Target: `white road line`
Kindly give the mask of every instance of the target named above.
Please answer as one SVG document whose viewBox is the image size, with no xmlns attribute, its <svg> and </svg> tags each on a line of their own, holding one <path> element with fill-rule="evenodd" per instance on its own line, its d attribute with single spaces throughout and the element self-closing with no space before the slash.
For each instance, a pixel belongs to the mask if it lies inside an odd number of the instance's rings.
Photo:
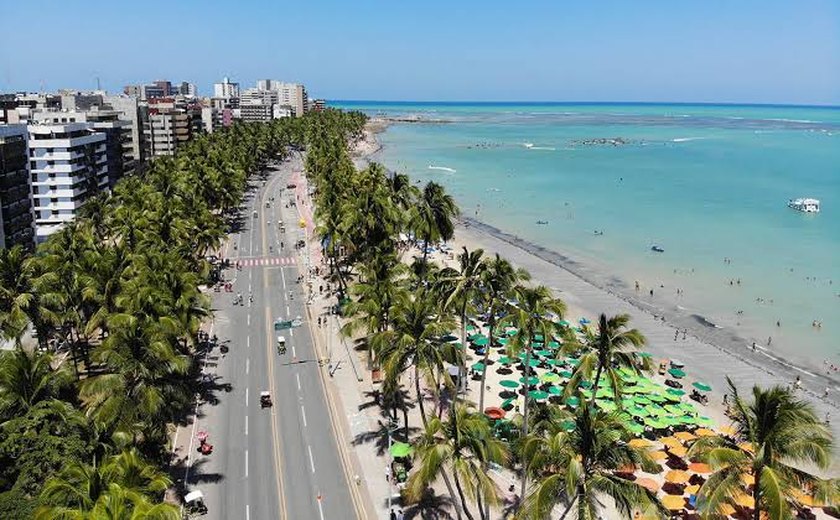
<svg viewBox="0 0 840 520">
<path fill-rule="evenodd" d="M 302 404 L 301 407 L 301 413 L 304 427 L 307 427 L 307 423 L 304 406 Z"/>
<path fill-rule="evenodd" d="M 247 316 L 247 325 L 251 326 L 250 325 L 250 319 L 251 317 L 249 313 Z M 250 307 L 250 302 L 249 305 Z"/>
<path fill-rule="evenodd" d="M 246 504 L 246 514 L 245 516 L 246 520 L 250 520 L 250 509 L 249 504 Z"/>
<path fill-rule="evenodd" d="M 322 502 L 320 498 L 320 491 L 318 497 L 318 501 L 317 499 L 320 517 L 320 520 L 324 520 L 324 515 L 322 506 Z"/>
<path fill-rule="evenodd" d="M 245 429 L 245 435 L 248 436 L 249 430 L 249 417 L 247 414 L 245 417 L 245 426 L 244 431 Z"/>
<path fill-rule="evenodd" d="M 313 473 L 315 473 L 315 469 L 313 456 L 312 452 L 311 447 L 312 446 L 308 445 L 307 446 L 312 474 Z"/>
<path fill-rule="evenodd" d="M 248 449 L 245 449 L 245 477 L 247 478 L 249 474 L 248 454 Z"/>
<path fill-rule="evenodd" d="M 250 358 L 246 358 L 246 365 L 245 372 L 247 376 L 249 373 L 250 362 Z"/>
<path fill-rule="evenodd" d="M 249 398 L 249 389 L 250 388 L 246 387 L 245 392 L 245 404 L 246 408 L 248 406 Z"/>
<path fill-rule="evenodd" d="M 296 346 L 292 345 L 292 357 L 295 358 L 297 357 L 297 353 L 295 351 L 295 347 Z"/>
<path fill-rule="evenodd" d="M 246 339 L 246 344 L 247 348 L 250 348 L 250 337 L 249 335 Z"/>
<path fill-rule="evenodd" d="M 299 373 L 296 373 L 296 379 L 298 391 L 302 390 L 301 389 L 301 384 L 300 380 Z"/>
<path fill-rule="evenodd" d="M 290 309 L 288 305 L 286 305 L 286 315 L 288 316 L 290 313 Z"/>
<path fill-rule="evenodd" d="M 286 284 L 284 272 L 285 271 L 281 270 L 281 277 L 282 285 L 285 293 L 286 288 Z"/>
</svg>

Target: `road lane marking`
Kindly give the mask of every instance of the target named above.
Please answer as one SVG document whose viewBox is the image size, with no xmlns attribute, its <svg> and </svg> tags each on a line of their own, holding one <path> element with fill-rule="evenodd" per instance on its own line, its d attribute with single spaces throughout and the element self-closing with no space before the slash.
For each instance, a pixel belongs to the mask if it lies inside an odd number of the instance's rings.
<svg viewBox="0 0 840 520">
<path fill-rule="evenodd" d="M 299 391 L 301 390 L 301 385 L 299 373 L 295 373 L 297 385 L 298 392 Z"/>
<path fill-rule="evenodd" d="M 316 473 L 315 472 L 314 460 L 312 452 L 311 445 L 307 445 L 307 446 L 312 474 Z"/>
<path fill-rule="evenodd" d="M 249 417 L 247 414 L 245 417 L 245 435 L 248 436 L 249 430 Z"/>
<path fill-rule="evenodd" d="M 285 292 L 286 288 L 286 283 L 285 278 L 284 271 L 281 270 L 281 279 L 284 292 Z"/>
<path fill-rule="evenodd" d="M 307 427 L 307 422 L 306 417 L 305 410 L 303 405 L 301 405 L 301 413 L 304 427 Z"/>
<path fill-rule="evenodd" d="M 279 439 L 275 413 L 272 407 L 271 419 L 272 449 L 274 457 L 276 483 L 280 506 L 281 515 L 279 516 L 284 520 L 288 520 L 288 516 L 284 491 L 283 477 L 283 458 Z M 273 395 L 277 396 L 274 374 L 274 360 L 272 344 L 270 339 L 271 335 L 271 310 L 269 306 L 265 306 L 266 322 L 266 339 L 268 344 L 265 352 L 267 356 L 269 389 Z M 264 277 L 264 284 L 267 284 L 267 277 Z"/>
<path fill-rule="evenodd" d="M 245 449 L 245 477 L 247 478 L 249 475 L 249 471 L 248 456 L 249 454 L 248 449 Z"/>
<path fill-rule="evenodd" d="M 250 358 L 246 358 L 246 365 L 245 372 L 247 376 L 249 373 L 250 362 Z"/>
<path fill-rule="evenodd" d="M 250 348 L 250 337 L 249 335 L 246 339 L 246 344 L 247 348 Z"/>
<path fill-rule="evenodd" d="M 247 316 L 247 325 L 250 326 L 250 319 L 251 317 L 249 313 Z M 250 302 L 249 305 L 250 307 Z"/>
<path fill-rule="evenodd" d="M 293 359 L 297 357 L 296 355 L 296 351 L 294 346 L 292 346 L 292 351 Z"/>
<path fill-rule="evenodd" d="M 248 406 L 249 398 L 249 389 L 250 388 L 246 387 L 245 392 L 245 404 L 246 408 Z"/>
<path fill-rule="evenodd" d="M 322 501 L 320 491 L 317 500 L 319 511 L 320 516 L 320 520 L 324 520 L 324 515 L 322 505 Z"/>
<path fill-rule="evenodd" d="M 250 520 L 250 509 L 249 504 L 246 504 L 246 516 L 245 514 L 246 520 Z"/>
<path fill-rule="evenodd" d="M 286 315 L 288 316 L 290 313 L 290 309 L 288 305 L 286 305 Z"/>
</svg>

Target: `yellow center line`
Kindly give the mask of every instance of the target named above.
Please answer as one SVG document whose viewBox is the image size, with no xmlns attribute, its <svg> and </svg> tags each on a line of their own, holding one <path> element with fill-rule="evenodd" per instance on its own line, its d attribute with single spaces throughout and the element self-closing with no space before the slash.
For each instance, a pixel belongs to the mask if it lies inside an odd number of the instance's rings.
<svg viewBox="0 0 840 520">
<path fill-rule="evenodd" d="M 280 502 L 281 518 L 288 519 L 284 490 L 283 477 L 283 458 L 280 443 L 278 429 L 276 422 L 277 415 L 272 405 L 271 416 L 272 444 L 274 455 L 275 469 L 277 476 L 276 480 L 278 495 Z M 267 344 L 266 349 L 268 360 L 268 366 L 269 386 L 271 394 L 273 400 L 278 395 L 275 388 L 274 367 L 274 355 L 272 341 L 272 330 L 270 317 L 271 315 L 270 307 L 266 306 L 265 311 Z"/>
</svg>

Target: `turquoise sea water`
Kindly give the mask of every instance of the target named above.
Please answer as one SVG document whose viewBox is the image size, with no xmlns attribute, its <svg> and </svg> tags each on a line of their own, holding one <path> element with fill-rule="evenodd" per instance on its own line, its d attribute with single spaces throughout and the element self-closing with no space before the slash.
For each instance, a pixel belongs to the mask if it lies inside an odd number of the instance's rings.
<svg viewBox="0 0 840 520">
<path fill-rule="evenodd" d="M 444 184 L 456 196 L 465 214 L 531 240 L 617 274 L 632 288 L 634 281 L 676 300 L 682 307 L 739 330 L 743 337 L 765 344 L 772 335 L 770 349 L 801 364 L 820 369 L 825 359 L 840 364 L 840 108 L 712 105 L 334 103 L 342 107 L 360 109 L 370 114 L 420 119 L 433 122 L 393 124 L 379 137 L 384 146 L 376 160 L 423 181 L 431 179 Z M 813 197 L 822 201 L 822 212 L 813 216 L 787 209 L 788 198 Z M 581 140 L 620 137 L 626 144 L 585 144 Z M 653 243 L 665 248 L 664 254 L 650 251 Z M 822 322 L 822 328 L 812 327 L 814 319 Z"/>
</svg>

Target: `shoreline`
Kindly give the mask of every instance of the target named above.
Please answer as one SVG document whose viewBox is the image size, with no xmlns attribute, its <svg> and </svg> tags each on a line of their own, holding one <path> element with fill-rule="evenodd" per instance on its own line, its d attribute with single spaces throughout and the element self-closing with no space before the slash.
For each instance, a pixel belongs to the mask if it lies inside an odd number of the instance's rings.
<svg viewBox="0 0 840 520">
<path fill-rule="evenodd" d="M 471 217 L 460 217 L 454 242 L 458 249 L 466 242 L 470 249 L 481 247 L 488 254 L 500 253 L 516 265 L 528 269 L 536 282 L 546 284 L 566 302 L 570 309 L 580 309 L 591 319 L 601 312 L 612 314 L 625 311 L 633 317 L 633 325 L 641 330 L 650 340 L 647 349 L 658 357 L 669 358 L 677 357 L 686 362 L 690 374 L 713 384 L 715 390 L 713 399 L 720 399 L 726 378 L 731 375 L 742 391 L 753 385 L 790 385 L 798 375 L 802 380 L 802 392 L 813 404 L 819 417 L 829 417 L 834 435 L 840 438 L 840 408 L 835 397 L 840 391 L 840 379 L 801 367 L 794 362 L 757 345 L 755 350 L 751 349 L 751 343 L 730 327 L 717 325 L 703 315 L 683 312 L 673 303 L 657 299 L 654 303 L 646 301 L 623 280 L 606 272 L 600 272 L 564 253 L 537 244 Z M 369 153 L 359 153 L 359 147 L 354 147 L 354 156 L 362 165 L 374 162 L 371 156 L 382 149 L 376 134 L 386 131 L 391 122 L 377 118 L 375 129 L 366 129 L 364 141 L 376 141 Z M 677 342 L 673 340 L 676 330 L 686 331 L 687 340 Z M 830 471 L 837 474 L 840 461 L 836 461 Z M 828 399 L 822 397 L 826 389 L 830 389 Z"/>
</svg>

